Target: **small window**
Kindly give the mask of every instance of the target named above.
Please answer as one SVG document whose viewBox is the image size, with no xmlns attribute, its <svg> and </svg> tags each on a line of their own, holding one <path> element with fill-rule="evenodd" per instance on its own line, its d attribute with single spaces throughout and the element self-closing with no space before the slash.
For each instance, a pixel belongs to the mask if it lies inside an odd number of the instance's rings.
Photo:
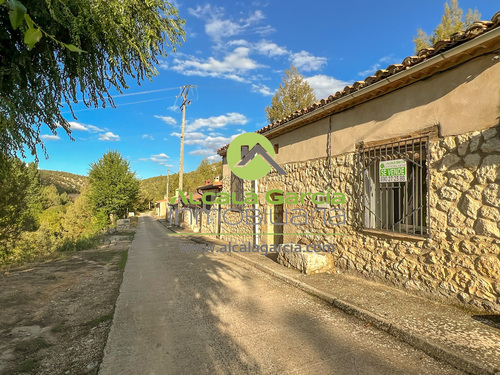
<svg viewBox="0 0 500 375">
<path fill-rule="evenodd" d="M 243 210 L 244 208 L 244 204 L 238 204 L 234 203 L 234 201 L 243 202 L 244 198 L 244 187 L 243 185 L 244 181 L 233 173 L 231 171 L 231 207 L 232 209 L 236 209 Z"/>
<path fill-rule="evenodd" d="M 398 233 L 410 234 L 423 236 L 428 235 L 428 168 L 427 157 L 428 137 L 419 137 L 386 144 L 379 146 L 361 148 L 358 155 L 361 168 L 359 176 L 363 190 L 361 200 L 362 218 L 362 227 L 370 229 L 375 229 Z"/>
<path fill-rule="evenodd" d="M 206 194 L 205 199 L 207 201 L 206 205 L 204 202 L 203 204 L 205 209 L 210 210 L 216 198 L 216 193 L 209 193 L 211 194 L 204 193 Z"/>
</svg>

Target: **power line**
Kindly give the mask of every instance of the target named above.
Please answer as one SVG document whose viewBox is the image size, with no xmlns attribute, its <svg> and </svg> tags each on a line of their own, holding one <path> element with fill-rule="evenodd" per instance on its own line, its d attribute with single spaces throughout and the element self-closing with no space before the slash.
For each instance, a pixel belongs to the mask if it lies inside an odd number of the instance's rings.
<svg viewBox="0 0 500 375">
<path fill-rule="evenodd" d="M 110 106 L 103 108 L 104 107 L 92 108 L 88 108 L 73 110 L 73 112 L 78 112 L 86 111 L 99 110 L 124 106 L 129 105 L 134 105 L 139 104 L 156 101 L 168 99 L 175 97 L 173 96 L 168 96 L 170 97 L 165 97 L 152 99 L 128 103 L 124 103 L 115 105 L 115 107 Z M 67 114 L 72 113 L 71 111 L 67 111 L 63 112 L 60 113 L 64 114 Z"/>
</svg>

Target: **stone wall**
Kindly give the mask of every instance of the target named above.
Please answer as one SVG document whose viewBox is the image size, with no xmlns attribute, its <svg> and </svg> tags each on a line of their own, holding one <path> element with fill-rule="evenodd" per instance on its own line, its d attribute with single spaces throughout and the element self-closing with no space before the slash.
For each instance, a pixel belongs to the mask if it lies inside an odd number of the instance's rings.
<svg viewBox="0 0 500 375">
<path fill-rule="evenodd" d="M 500 311 L 500 178 L 500 135 L 499 126 L 482 131 L 430 140 L 430 175 L 429 198 L 430 236 L 418 238 L 404 238 L 388 233 L 373 233 L 360 230 L 358 200 L 360 188 L 355 169 L 355 154 L 351 153 L 331 158 L 281 165 L 288 174 L 280 177 L 277 173 L 271 173 L 259 180 L 259 210 L 272 209 L 264 200 L 265 192 L 271 189 L 299 192 L 323 192 L 330 188 L 335 192 L 345 193 L 348 201 L 342 207 L 346 212 L 346 224 L 338 227 L 325 226 L 319 215 L 306 225 L 299 227 L 285 225 L 282 232 L 300 232 L 305 234 L 285 236 L 283 243 L 333 243 L 337 247 L 334 255 L 337 268 L 353 271 L 366 277 L 376 279 L 434 296 L 440 297 L 481 309 Z M 252 233 L 253 227 L 243 224 L 229 228 L 223 224 L 222 233 L 243 232 Z M 250 234 L 246 236 L 222 235 L 222 239 L 241 243 L 253 240 Z M 305 235 L 309 233 L 340 232 L 347 235 L 331 236 Z M 273 230 L 272 225 L 261 223 L 260 233 L 267 233 Z M 229 176 L 224 176 L 224 191 L 230 192 Z M 272 236 L 259 236 L 261 243 L 272 243 Z M 300 207 L 310 211 L 316 208 L 308 199 L 305 205 Z M 245 191 L 252 190 L 252 182 L 245 181 Z M 299 206 L 285 205 L 285 209 L 290 210 Z M 248 204 L 245 208 L 254 208 Z"/>
</svg>

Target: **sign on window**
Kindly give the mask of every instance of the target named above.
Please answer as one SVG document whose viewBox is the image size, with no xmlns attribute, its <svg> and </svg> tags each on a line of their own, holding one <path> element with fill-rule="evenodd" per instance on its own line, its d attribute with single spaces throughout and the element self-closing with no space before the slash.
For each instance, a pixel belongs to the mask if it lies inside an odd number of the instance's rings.
<svg viewBox="0 0 500 375">
<path fill-rule="evenodd" d="M 396 159 L 398 160 L 381 161 L 379 165 L 379 175 L 381 183 L 402 182 L 407 182 L 407 165 L 406 160 L 402 159 Z"/>
</svg>

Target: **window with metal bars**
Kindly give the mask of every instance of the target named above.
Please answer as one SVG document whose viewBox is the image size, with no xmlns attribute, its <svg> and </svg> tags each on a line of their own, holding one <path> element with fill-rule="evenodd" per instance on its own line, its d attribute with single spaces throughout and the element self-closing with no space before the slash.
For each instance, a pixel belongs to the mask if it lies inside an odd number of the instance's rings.
<svg viewBox="0 0 500 375">
<path fill-rule="evenodd" d="M 244 181 L 233 173 L 231 171 L 231 209 L 238 209 L 242 210 L 245 206 L 242 204 L 238 204 L 234 203 L 234 201 L 243 202 L 244 198 L 244 192 L 243 185 Z"/>
<path fill-rule="evenodd" d="M 428 189 L 429 185 L 428 172 L 428 150 L 429 136 L 409 139 L 360 149 L 358 155 L 361 167 L 360 184 L 363 188 L 361 200 L 361 219 L 363 228 L 382 230 L 391 232 L 425 236 L 429 234 L 428 221 Z"/>
</svg>

